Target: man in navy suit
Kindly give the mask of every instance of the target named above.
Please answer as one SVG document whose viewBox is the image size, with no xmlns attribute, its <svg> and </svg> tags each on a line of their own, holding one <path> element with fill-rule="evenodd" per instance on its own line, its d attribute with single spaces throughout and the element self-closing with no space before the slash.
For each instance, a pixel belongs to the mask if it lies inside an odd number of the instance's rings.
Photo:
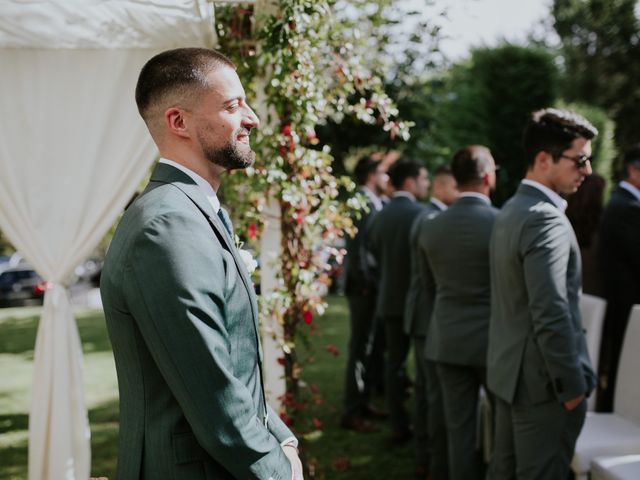
<svg viewBox="0 0 640 480">
<path fill-rule="evenodd" d="M 377 269 L 370 254 L 365 249 L 365 241 L 367 233 L 367 226 L 370 220 L 383 206 L 380 195 L 389 180 L 381 161 L 365 157 L 357 163 L 354 172 L 355 180 L 359 186 L 358 192 L 366 197 L 367 209 L 354 222 L 358 233 L 352 238 L 347 238 L 347 253 L 345 261 L 345 291 L 348 301 L 350 315 L 351 333 L 346 371 L 343 414 L 340 427 L 364 433 L 375 431 L 374 425 L 369 422 L 368 418 L 382 415 L 369 404 L 371 386 L 369 384 L 369 358 L 375 331 L 375 309 L 377 298 L 378 280 Z"/>
<path fill-rule="evenodd" d="M 601 227 L 600 246 L 600 254 L 604 294 L 607 304 L 607 311 L 603 331 L 599 368 L 599 388 L 597 406 L 599 411 L 611 411 L 613 406 L 615 383 L 620 354 L 631 308 L 635 304 L 640 303 L 640 229 L 640 144 L 637 144 L 626 152 L 623 161 L 622 180 L 614 192 L 604 213 Z"/>
</svg>

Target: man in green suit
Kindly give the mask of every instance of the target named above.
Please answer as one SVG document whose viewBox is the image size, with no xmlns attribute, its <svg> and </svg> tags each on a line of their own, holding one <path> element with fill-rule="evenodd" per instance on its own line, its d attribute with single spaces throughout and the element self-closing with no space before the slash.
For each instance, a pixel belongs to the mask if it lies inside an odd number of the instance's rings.
<svg viewBox="0 0 640 480">
<path fill-rule="evenodd" d="M 403 320 L 406 296 L 409 286 L 411 269 L 409 236 L 411 227 L 416 217 L 424 210 L 425 206 L 415 201 L 426 197 L 429 185 L 428 174 L 425 167 L 413 161 L 400 161 L 391 166 L 388 172 L 389 178 L 395 190 L 389 203 L 371 220 L 367 237 L 368 247 L 378 263 L 380 279 L 376 309 L 378 317 L 384 322 L 387 348 L 386 385 L 387 401 L 392 431 L 391 445 L 399 444 L 408 441 L 412 436 L 409 425 L 409 418 L 404 406 L 406 380 L 405 373 L 406 360 L 410 345 L 409 338 L 403 328 Z"/>
<path fill-rule="evenodd" d="M 566 479 L 577 438 L 582 427 L 586 411 L 585 398 L 595 387 L 595 376 L 589 359 L 579 311 L 581 288 L 580 252 L 572 227 L 563 212 L 567 202 L 560 196 L 575 192 L 586 175 L 590 174 L 591 142 L 598 132 L 587 120 L 572 112 L 549 108 L 533 113 L 525 129 L 523 143 L 528 166 L 527 174 L 515 194 L 504 206 L 496 221 L 491 242 L 491 275 L 492 293 L 488 361 L 488 384 L 496 398 L 496 426 L 495 447 L 491 479 Z"/>
<path fill-rule="evenodd" d="M 411 255 L 411 279 L 405 305 L 404 325 L 405 333 L 411 337 L 414 349 L 415 369 L 414 398 L 414 439 L 417 465 L 416 476 L 425 477 L 429 471 L 433 480 L 448 479 L 448 469 L 446 439 L 446 428 L 444 420 L 444 408 L 440 386 L 435 371 L 435 364 L 425 358 L 426 337 L 431 309 L 428 304 L 426 289 L 420 273 L 419 233 L 423 228 L 427 228 L 426 223 L 453 204 L 458 197 L 457 185 L 449 166 L 441 166 L 433 173 L 431 185 L 431 199 L 423 213 L 417 217 L 412 226 L 410 235 Z"/>
<path fill-rule="evenodd" d="M 495 163 L 489 150 L 482 146 L 467 146 L 456 152 L 452 160 L 451 168 L 460 192 L 459 198 L 449 209 L 423 225 L 419 233 L 419 265 L 423 279 L 427 301 L 427 314 L 431 313 L 426 338 L 426 358 L 436 364 L 436 371 L 442 390 L 448 442 L 449 476 L 452 480 L 472 480 L 481 477 L 482 467 L 481 459 L 476 450 L 477 408 L 480 388 L 486 381 L 486 360 L 488 327 L 490 314 L 489 241 L 497 211 L 491 204 L 489 196 L 495 185 Z"/>
<path fill-rule="evenodd" d="M 107 255 L 101 281 L 103 303 L 118 374 L 120 397 L 119 479 L 207 480 L 230 479 L 302 479 L 295 437 L 266 402 L 262 380 L 257 304 L 251 280 L 234 242 L 230 221 L 215 195 L 224 171 L 250 166 L 256 158 L 249 144 L 249 132 L 259 124 L 256 116 L 246 102 L 244 90 L 231 62 L 214 50 L 188 48 L 166 51 L 152 58 L 141 70 L 136 90 L 136 102 L 162 157 L 142 195 L 127 209 L 117 229 Z"/>
</svg>

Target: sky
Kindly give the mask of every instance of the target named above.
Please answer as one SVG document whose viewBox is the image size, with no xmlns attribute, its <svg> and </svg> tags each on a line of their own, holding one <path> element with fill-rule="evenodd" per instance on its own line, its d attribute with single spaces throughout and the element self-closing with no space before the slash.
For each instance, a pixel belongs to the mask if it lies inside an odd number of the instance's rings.
<svg viewBox="0 0 640 480">
<path fill-rule="evenodd" d="M 470 48 L 475 46 L 494 45 L 502 38 L 512 41 L 524 40 L 528 34 L 541 19 L 549 16 L 551 0 L 434 0 L 435 6 L 427 8 L 427 11 L 438 11 L 446 9 L 448 13 L 447 17 L 442 20 L 443 32 L 447 38 L 441 42 L 441 48 L 451 61 L 467 56 Z M 425 0 L 404 0 L 413 8 L 420 11 L 425 11 Z"/>
</svg>

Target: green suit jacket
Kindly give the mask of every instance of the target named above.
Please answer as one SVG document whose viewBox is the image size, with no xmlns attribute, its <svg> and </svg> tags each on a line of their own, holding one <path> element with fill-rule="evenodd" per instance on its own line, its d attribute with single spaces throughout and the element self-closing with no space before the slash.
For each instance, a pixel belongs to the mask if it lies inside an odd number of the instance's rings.
<svg viewBox="0 0 640 480">
<path fill-rule="evenodd" d="M 377 306 L 377 314 L 384 317 L 395 316 L 402 318 L 404 314 L 406 294 L 409 288 L 411 271 L 410 258 L 410 244 L 409 239 L 411 227 L 417 216 L 425 209 L 424 205 L 404 196 L 395 196 L 373 217 L 367 230 L 367 245 L 378 264 L 380 279 Z"/>
<path fill-rule="evenodd" d="M 448 210 L 424 225 L 419 234 L 419 244 L 422 260 L 420 264 L 428 304 L 433 305 L 426 342 L 426 357 L 433 361 L 461 365 L 486 366 L 488 328 L 490 313 L 490 295 L 489 240 L 498 210 L 479 197 L 460 197 Z"/>
<path fill-rule="evenodd" d="M 442 211 L 435 203 L 430 202 L 422 213 L 414 220 L 410 234 L 411 268 L 411 272 L 409 290 L 406 295 L 404 318 L 404 330 L 407 335 L 422 337 L 426 336 L 427 332 L 429 317 L 432 307 L 428 303 L 429 300 L 426 294 L 426 287 L 423 281 L 420 269 L 420 262 L 422 258 L 419 246 L 420 231 L 428 226 L 423 225 Z"/>
<path fill-rule="evenodd" d="M 595 385 L 595 377 L 588 354 L 579 309 L 579 298 L 581 291 L 581 263 L 579 247 L 572 228 L 566 216 L 554 206 L 549 198 L 537 188 L 522 183 L 514 196 L 504 206 L 496 221 L 491 241 L 492 311 L 489 336 L 488 371 L 488 386 L 497 395 L 508 403 L 536 404 L 556 399 L 563 402 L 591 392 Z"/>
<path fill-rule="evenodd" d="M 158 164 L 146 189 L 125 212 L 109 248 L 101 278 L 101 290 L 106 319 L 117 368 L 120 396 L 120 431 L 118 479 L 162 479 L 183 480 L 214 479 L 291 479 L 291 467 L 279 443 L 293 435 L 266 403 L 262 384 L 257 302 L 251 281 L 232 240 L 203 193 L 188 175 L 169 165 Z M 267 427 L 263 420 L 268 411 Z"/>
</svg>

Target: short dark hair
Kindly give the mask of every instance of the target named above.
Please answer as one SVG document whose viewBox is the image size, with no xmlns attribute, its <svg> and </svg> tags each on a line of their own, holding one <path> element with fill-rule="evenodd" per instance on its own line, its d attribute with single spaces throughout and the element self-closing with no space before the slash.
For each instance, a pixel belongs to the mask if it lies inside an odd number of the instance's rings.
<svg viewBox="0 0 640 480">
<path fill-rule="evenodd" d="M 628 178 L 629 175 L 628 170 L 628 166 L 632 165 L 640 169 L 640 143 L 637 143 L 629 148 L 625 153 L 623 157 L 622 166 L 622 173 L 621 177 L 624 179 Z"/>
<path fill-rule="evenodd" d="M 487 147 L 480 145 L 469 145 L 458 150 L 453 156 L 451 164 L 451 170 L 458 186 L 465 186 L 480 183 L 484 175 L 488 173 L 492 165 L 493 158 L 490 151 Z"/>
<path fill-rule="evenodd" d="M 190 97 L 198 95 L 212 87 L 208 84 L 207 76 L 211 71 L 221 66 L 226 66 L 235 69 L 235 65 L 225 56 L 216 50 L 200 48 L 180 48 L 162 52 L 151 58 L 143 67 L 140 73 L 136 87 L 135 96 L 137 106 L 141 115 L 146 121 L 150 107 L 159 102 L 168 94 L 176 94 Z"/>
<path fill-rule="evenodd" d="M 375 173 L 377 169 L 381 162 L 380 160 L 375 160 L 367 156 L 360 159 L 356 165 L 353 174 L 355 180 L 358 185 L 364 185 L 367 181 L 370 174 Z"/>
<path fill-rule="evenodd" d="M 421 169 L 427 169 L 424 165 L 412 160 L 403 160 L 395 163 L 390 167 L 388 173 L 391 183 L 396 190 L 401 189 L 404 183 L 407 178 L 418 178 Z"/>
<path fill-rule="evenodd" d="M 523 143 L 526 161 L 530 167 L 534 165 L 537 154 L 542 151 L 550 152 L 555 162 L 559 161 L 561 153 L 570 148 L 573 141 L 578 138 L 583 138 L 590 140 L 596 137 L 598 133 L 597 129 L 587 120 L 579 114 L 567 110 L 552 108 L 545 108 L 532 113 L 530 118 L 524 130 Z"/>
<path fill-rule="evenodd" d="M 453 176 L 453 174 L 450 166 L 448 165 L 441 165 L 432 173 L 432 177 L 434 178 L 442 176 Z"/>
</svg>

